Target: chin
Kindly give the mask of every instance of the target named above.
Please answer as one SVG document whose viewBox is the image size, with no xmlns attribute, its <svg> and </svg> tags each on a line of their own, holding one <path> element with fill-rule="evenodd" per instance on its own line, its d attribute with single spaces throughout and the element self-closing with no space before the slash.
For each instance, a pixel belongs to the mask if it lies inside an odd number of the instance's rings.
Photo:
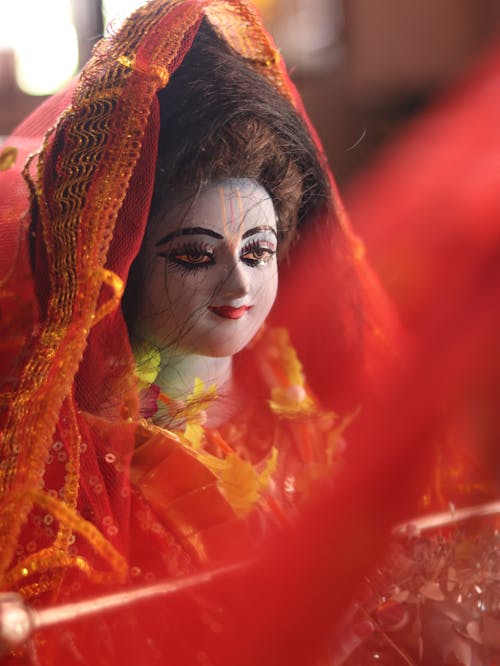
<svg viewBox="0 0 500 666">
<path fill-rule="evenodd" d="M 248 345 L 249 341 L 244 342 L 246 343 L 238 344 L 230 343 L 214 345 L 206 348 L 202 351 L 196 352 L 202 355 L 214 358 L 223 358 L 233 356 L 241 351 Z"/>
</svg>

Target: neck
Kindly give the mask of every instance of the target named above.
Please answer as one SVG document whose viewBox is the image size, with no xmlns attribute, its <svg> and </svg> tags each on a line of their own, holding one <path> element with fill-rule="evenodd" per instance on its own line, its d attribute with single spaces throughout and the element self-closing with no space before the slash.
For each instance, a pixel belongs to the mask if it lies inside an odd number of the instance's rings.
<svg viewBox="0 0 500 666">
<path fill-rule="evenodd" d="M 216 358 L 192 354 L 176 356 L 169 354 L 167 350 L 161 359 L 161 369 L 156 381 L 162 392 L 175 399 L 184 398 L 192 392 L 194 384 L 196 378 L 202 379 L 207 389 L 214 383 L 218 393 L 230 391 L 232 380 L 232 356 Z"/>
</svg>

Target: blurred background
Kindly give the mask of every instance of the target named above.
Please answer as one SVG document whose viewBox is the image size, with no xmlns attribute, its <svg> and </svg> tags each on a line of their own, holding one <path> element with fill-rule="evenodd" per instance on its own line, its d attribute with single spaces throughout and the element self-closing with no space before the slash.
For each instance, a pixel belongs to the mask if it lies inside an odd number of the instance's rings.
<svg viewBox="0 0 500 666">
<path fill-rule="evenodd" d="M 497 33 L 500 20 L 500 2 L 496 0 L 334 0 L 259 0 L 258 4 L 267 24 L 286 60 L 312 119 L 322 139 L 337 179 L 343 187 L 389 141 L 398 134 L 413 115 L 426 106 L 464 72 Z M 95 41 L 105 30 L 113 30 L 123 17 L 141 3 L 137 0 L 4 0 L 0 7 L 0 135 L 7 135 L 40 101 L 63 85 L 88 59 Z"/>
</svg>

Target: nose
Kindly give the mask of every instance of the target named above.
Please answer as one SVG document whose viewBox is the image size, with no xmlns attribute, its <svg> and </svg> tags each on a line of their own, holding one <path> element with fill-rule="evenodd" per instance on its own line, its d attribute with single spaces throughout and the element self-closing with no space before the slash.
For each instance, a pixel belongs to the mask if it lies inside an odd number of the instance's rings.
<svg viewBox="0 0 500 666">
<path fill-rule="evenodd" d="M 240 298 L 249 293 L 249 281 L 247 273 L 244 266 L 240 262 L 236 262 L 229 270 L 221 286 L 221 291 L 225 297 Z"/>
</svg>

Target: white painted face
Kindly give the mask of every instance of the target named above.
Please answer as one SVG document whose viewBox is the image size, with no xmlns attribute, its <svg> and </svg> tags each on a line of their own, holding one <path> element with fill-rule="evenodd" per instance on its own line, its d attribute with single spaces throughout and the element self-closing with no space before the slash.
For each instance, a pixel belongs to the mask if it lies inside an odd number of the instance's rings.
<svg viewBox="0 0 500 666">
<path fill-rule="evenodd" d="M 145 240 L 142 254 L 145 271 L 144 289 L 138 314 L 140 336 L 168 354 L 194 354 L 216 357 L 232 356 L 246 346 L 264 322 L 275 300 L 278 282 L 276 217 L 272 201 L 267 191 L 255 181 L 248 179 L 228 179 L 210 183 L 196 199 L 173 207 L 164 218 L 158 219 Z"/>
</svg>

